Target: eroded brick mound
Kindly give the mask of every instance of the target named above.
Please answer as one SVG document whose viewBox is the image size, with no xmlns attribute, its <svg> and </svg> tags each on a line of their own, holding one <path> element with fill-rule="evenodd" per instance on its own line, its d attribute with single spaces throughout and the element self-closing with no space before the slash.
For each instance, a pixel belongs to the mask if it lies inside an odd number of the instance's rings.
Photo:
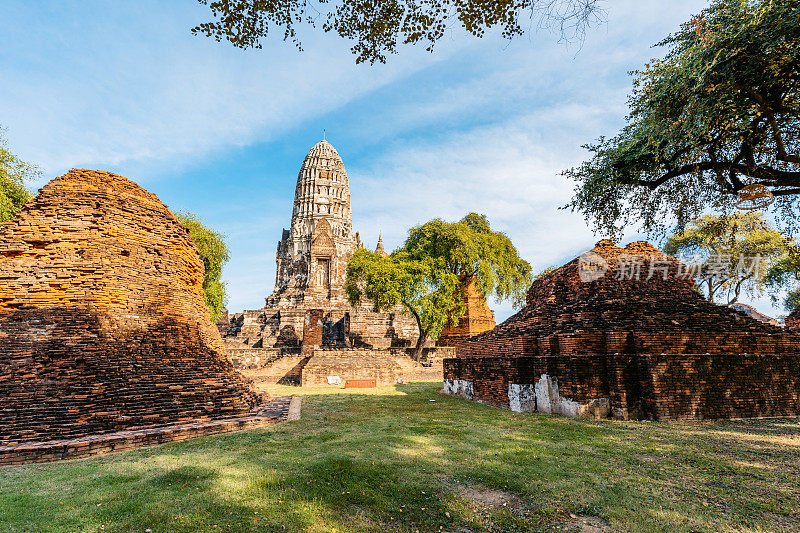
<svg viewBox="0 0 800 533">
<path fill-rule="evenodd" d="M 466 355 L 488 355 L 485 343 L 493 339 L 526 338 L 528 345 L 525 349 L 520 345 L 515 354 L 503 349 L 503 355 L 536 355 L 540 350 L 534 346 L 537 338 L 563 334 L 579 335 L 606 332 L 638 332 L 636 336 L 641 342 L 636 351 L 663 351 L 667 348 L 707 352 L 725 348 L 724 338 L 738 342 L 742 335 L 751 334 L 779 334 L 782 328 L 760 322 L 730 308 L 710 303 L 694 290 L 692 282 L 683 272 L 684 267 L 674 258 L 664 254 L 647 242 L 638 241 L 621 248 L 603 239 L 590 251 L 605 260 L 608 269 L 598 279 L 584 281 L 592 276 L 581 276 L 580 269 L 585 262 L 578 258 L 534 281 L 528 292 L 525 307 L 493 330 L 473 338 L 477 350 L 464 349 L 459 352 Z M 656 333 L 683 334 L 684 346 L 665 345 L 667 336 L 659 340 L 654 337 Z M 639 263 L 638 280 L 633 274 Z M 505 345 L 513 352 L 511 345 Z"/>
<path fill-rule="evenodd" d="M 785 320 L 785 326 L 787 330 L 794 331 L 800 333 L 800 307 L 797 307 L 789 314 Z"/>
<path fill-rule="evenodd" d="M 69 438 L 129 428 L 184 421 L 242 415 L 250 412 L 260 400 L 225 357 L 219 333 L 203 300 L 203 266 L 187 231 L 157 197 L 122 176 L 94 170 L 74 170 L 50 182 L 13 220 L 0 225 L 0 398 L 0 444 Z"/>
<path fill-rule="evenodd" d="M 643 241 L 621 248 L 602 240 L 587 254 L 536 280 L 528 291 L 526 307 L 499 326 L 458 346 L 458 358 L 444 360 L 445 390 L 498 406 L 577 416 L 609 416 L 620 418 L 686 419 L 797 416 L 800 412 L 800 336 L 729 308 L 709 303 L 694 288 L 680 263 Z M 589 265 L 601 265 L 604 269 L 585 268 Z"/>
</svg>

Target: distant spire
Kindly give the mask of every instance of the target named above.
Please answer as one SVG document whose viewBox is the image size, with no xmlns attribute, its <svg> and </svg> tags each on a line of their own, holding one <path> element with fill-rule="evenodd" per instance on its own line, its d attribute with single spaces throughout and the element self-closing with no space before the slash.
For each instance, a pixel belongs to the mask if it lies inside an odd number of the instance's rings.
<svg viewBox="0 0 800 533">
<path fill-rule="evenodd" d="M 385 251 L 382 239 L 382 236 L 379 232 L 379 237 L 376 248 L 375 253 L 383 257 L 385 257 L 388 255 Z"/>
<path fill-rule="evenodd" d="M 327 130 L 323 129 L 323 141 L 326 141 L 326 131 Z"/>
</svg>

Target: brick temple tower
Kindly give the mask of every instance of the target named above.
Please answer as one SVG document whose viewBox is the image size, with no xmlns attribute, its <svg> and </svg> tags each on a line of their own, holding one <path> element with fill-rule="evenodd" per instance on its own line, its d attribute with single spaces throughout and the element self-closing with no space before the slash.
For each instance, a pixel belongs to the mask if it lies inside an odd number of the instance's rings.
<svg viewBox="0 0 800 533">
<path fill-rule="evenodd" d="M 346 296 L 344 291 L 347 262 L 359 243 L 358 235 L 353 233 L 349 183 L 343 162 L 336 150 L 331 144 L 324 140 L 313 146 L 303 161 L 297 180 L 290 230 L 284 230 L 276 254 L 277 270 L 274 292 L 266 300 L 267 306 L 289 307 L 316 300 L 322 304 L 339 304 L 345 302 Z"/>
<path fill-rule="evenodd" d="M 361 244 L 359 234 L 353 231 L 349 182 L 342 159 L 331 144 L 324 139 L 313 146 L 304 159 L 297 178 L 290 229 L 284 229 L 276 253 L 276 278 L 273 292 L 265 300 L 265 308 L 233 314 L 224 340 L 229 351 L 257 348 L 291 351 L 301 347 L 310 354 L 319 345 L 330 347 L 374 347 L 383 348 L 413 345 L 419 334 L 415 319 L 401 307 L 388 311 L 378 311 L 372 303 L 366 300 L 355 306 L 349 303 L 346 292 L 346 267 L 351 256 Z"/>
</svg>

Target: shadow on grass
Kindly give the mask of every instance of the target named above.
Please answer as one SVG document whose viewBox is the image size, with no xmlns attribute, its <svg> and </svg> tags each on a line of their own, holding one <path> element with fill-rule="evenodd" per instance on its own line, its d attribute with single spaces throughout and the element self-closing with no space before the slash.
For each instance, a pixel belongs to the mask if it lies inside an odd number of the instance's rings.
<svg viewBox="0 0 800 533">
<path fill-rule="evenodd" d="M 46 531 L 98 530 L 207 531 L 537 531 L 572 522 L 570 515 L 598 516 L 625 530 L 714 531 L 725 529 L 800 530 L 800 483 L 797 471 L 800 424 L 796 421 L 669 423 L 591 421 L 514 413 L 439 394 L 437 383 L 403 385 L 364 392 L 332 390 L 304 391 L 302 420 L 245 432 L 208 437 L 89 460 L 0 469 L 0 520 L 5 530 Z M 514 497 L 515 507 L 481 506 L 462 495 L 491 488 Z"/>
</svg>

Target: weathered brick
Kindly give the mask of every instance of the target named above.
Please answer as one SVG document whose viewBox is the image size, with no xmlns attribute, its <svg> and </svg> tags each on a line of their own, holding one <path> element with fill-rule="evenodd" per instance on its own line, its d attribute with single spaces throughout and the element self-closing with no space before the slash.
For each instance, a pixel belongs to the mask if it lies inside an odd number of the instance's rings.
<svg viewBox="0 0 800 533">
<path fill-rule="evenodd" d="M 609 398 L 618 417 L 684 418 L 733 418 L 800 415 L 800 336 L 756 320 L 730 308 L 710 303 L 695 291 L 690 280 L 680 275 L 682 264 L 643 241 L 619 248 L 609 241 L 600 241 L 592 251 L 603 258 L 609 268 L 605 275 L 593 281 L 581 281 L 578 258 L 535 281 L 529 289 L 525 308 L 492 330 L 472 338 L 458 346 L 458 358 L 444 361 L 445 379 L 473 381 L 475 399 L 504 407 L 509 406 L 508 383 L 536 383 L 542 374 L 558 378 L 560 395 L 580 403 L 599 398 Z M 623 253 L 626 261 L 636 259 L 642 263 L 640 280 L 620 277 Z"/>
<path fill-rule="evenodd" d="M 165 424 L 183 420 L 204 420 L 248 414 L 260 399 L 225 356 L 222 342 L 203 299 L 203 265 L 188 233 L 158 198 L 122 176 L 94 170 L 73 170 L 47 184 L 13 220 L 0 225 L 0 366 L 0 444 L 70 438 L 140 426 Z"/>
</svg>

